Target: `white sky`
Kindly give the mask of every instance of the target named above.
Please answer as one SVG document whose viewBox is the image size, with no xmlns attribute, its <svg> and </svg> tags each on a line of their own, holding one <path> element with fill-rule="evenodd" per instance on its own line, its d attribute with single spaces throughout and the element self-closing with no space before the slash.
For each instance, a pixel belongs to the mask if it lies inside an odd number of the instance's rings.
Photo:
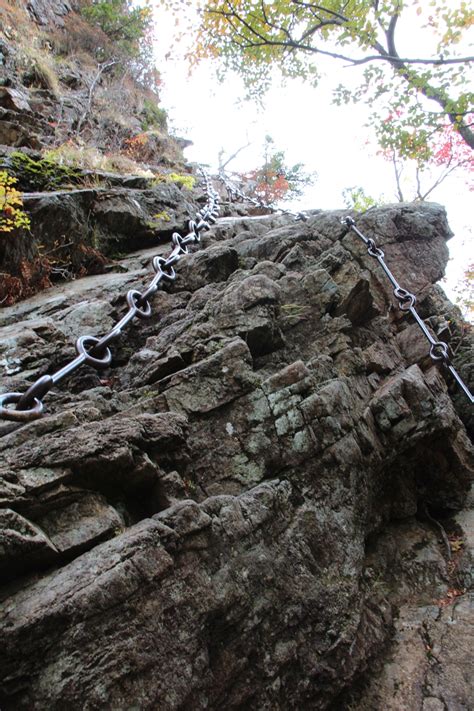
<svg viewBox="0 0 474 711">
<path fill-rule="evenodd" d="M 331 104 L 332 88 L 341 82 L 357 81 L 356 70 L 325 59 L 325 75 L 316 89 L 296 80 L 290 81 L 282 89 L 277 79 L 266 97 L 263 110 L 250 103 L 238 101 L 244 94 L 242 82 L 237 76 L 228 77 L 222 84 L 216 82 L 210 64 L 202 63 L 190 78 L 185 60 L 166 58 L 175 31 L 174 18 L 160 9 L 157 13 L 157 33 L 156 56 L 163 83 L 160 93 L 162 106 L 168 111 L 172 130 L 178 135 L 192 140 L 194 145 L 186 150 L 186 159 L 217 168 L 219 152 L 222 148 L 227 157 L 250 140 L 252 145 L 241 153 L 229 166 L 230 171 L 247 171 L 261 164 L 261 148 L 266 134 L 272 135 L 277 150 L 284 150 L 288 164 L 303 162 L 307 171 L 317 171 L 319 177 L 316 182 L 294 206 L 300 209 L 318 208 L 327 209 L 345 207 L 341 192 L 348 187 L 361 186 L 367 194 L 377 198 L 383 194 L 387 201 L 396 201 L 393 169 L 390 163 L 376 154 L 377 146 L 367 127 L 368 107 L 363 104 L 338 107 Z M 431 194 L 430 199 L 445 205 L 455 237 L 448 243 L 452 259 L 448 265 L 446 291 L 453 298 L 452 287 L 458 282 L 467 266 L 474 261 L 474 248 L 471 223 L 472 192 L 466 186 L 466 175 L 460 174 L 452 176 Z M 426 49 L 423 38 L 416 37 L 418 57 Z M 409 46 L 413 39 L 405 30 L 407 56 L 413 56 Z M 182 54 L 188 49 L 184 40 Z"/>
</svg>

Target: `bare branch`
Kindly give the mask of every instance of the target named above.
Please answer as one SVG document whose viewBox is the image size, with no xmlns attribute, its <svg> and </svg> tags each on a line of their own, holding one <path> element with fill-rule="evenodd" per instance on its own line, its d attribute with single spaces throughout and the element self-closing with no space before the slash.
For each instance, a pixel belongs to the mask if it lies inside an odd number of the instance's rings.
<svg viewBox="0 0 474 711">
<path fill-rule="evenodd" d="M 391 156 L 392 164 L 394 169 L 397 191 L 397 195 L 399 202 L 404 202 L 404 198 L 403 193 L 401 187 L 401 176 L 403 172 L 403 164 L 400 166 L 397 162 L 396 150 L 392 150 L 392 154 Z"/>
<path fill-rule="evenodd" d="M 446 168 L 441 172 L 439 176 L 427 191 L 425 191 L 422 195 L 420 190 L 417 191 L 417 196 L 420 201 L 424 201 L 452 172 L 469 161 L 460 161 L 453 164 L 451 157 Z M 418 168 L 417 171 L 418 174 Z"/>
<path fill-rule="evenodd" d="M 221 161 L 224 154 L 223 148 L 219 153 L 219 171 L 223 171 L 228 164 L 237 157 L 239 153 L 247 148 L 252 144 L 249 140 L 246 144 L 240 147 L 223 163 Z"/>
<path fill-rule="evenodd" d="M 107 71 L 115 65 L 119 63 L 119 60 L 110 60 L 100 65 L 96 74 L 89 88 L 88 95 L 88 100 L 85 111 L 80 118 L 77 125 L 76 131 L 76 135 L 79 135 L 83 124 L 91 110 L 92 106 L 93 97 L 95 89 L 103 73 Z"/>
</svg>

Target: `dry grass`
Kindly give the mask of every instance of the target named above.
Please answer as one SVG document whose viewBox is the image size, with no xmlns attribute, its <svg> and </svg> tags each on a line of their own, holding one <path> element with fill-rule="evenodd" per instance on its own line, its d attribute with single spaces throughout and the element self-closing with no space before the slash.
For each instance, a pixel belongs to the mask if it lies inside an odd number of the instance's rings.
<svg viewBox="0 0 474 711">
<path fill-rule="evenodd" d="M 107 166 L 106 169 L 112 172 L 117 172 L 123 174 L 127 174 L 138 175 L 144 177 L 151 178 L 151 179 L 155 177 L 154 173 L 149 169 L 145 169 L 137 162 L 125 156 L 118 153 L 113 153 L 106 156 L 105 165 Z"/>
<path fill-rule="evenodd" d="M 98 170 L 123 174 L 128 174 L 139 175 L 143 177 L 155 178 L 154 174 L 149 170 L 145 170 L 135 161 L 119 153 L 115 153 L 105 154 L 98 149 L 93 147 L 87 147 L 81 144 L 69 141 L 58 147 L 47 152 L 44 156 L 52 159 L 60 165 L 65 165 L 75 168 L 79 168 L 89 170 Z"/>
<path fill-rule="evenodd" d="M 10 32 L 10 26 L 19 30 L 23 29 L 23 24 L 31 25 L 31 20 L 27 12 L 23 3 L 17 2 L 10 0 L 0 0 L 0 20 L 2 21 L 0 25 L 0 32 Z"/>
<path fill-rule="evenodd" d="M 0 36 L 4 35 L 7 41 L 14 44 L 16 50 L 15 57 L 15 63 L 20 70 L 30 71 L 34 77 L 34 82 L 43 88 L 48 90 L 57 97 L 60 92 L 59 80 L 55 68 L 54 60 L 49 49 L 49 34 L 41 31 L 25 9 L 25 3 L 20 3 L 13 0 L 0 0 Z"/>
<path fill-rule="evenodd" d="M 82 17 L 78 14 L 73 12 L 65 17 L 65 28 L 52 33 L 52 42 L 58 54 L 67 56 L 74 55 L 80 55 L 86 65 L 95 65 L 98 58 L 103 59 L 103 55 L 113 54 L 113 48 L 110 40 L 104 32 L 99 28 L 91 25 Z"/>
<path fill-rule="evenodd" d="M 38 84 L 43 88 L 49 90 L 57 99 L 60 95 L 60 85 L 58 76 L 55 69 L 54 64 L 49 56 L 45 55 L 41 56 L 35 56 L 33 59 L 33 70 Z"/>
</svg>

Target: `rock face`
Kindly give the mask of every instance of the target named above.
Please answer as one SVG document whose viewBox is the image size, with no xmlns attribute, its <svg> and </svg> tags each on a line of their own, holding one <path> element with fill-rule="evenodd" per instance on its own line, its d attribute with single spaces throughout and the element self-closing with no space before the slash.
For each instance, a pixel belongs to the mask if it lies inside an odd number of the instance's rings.
<svg viewBox="0 0 474 711">
<path fill-rule="evenodd" d="M 178 281 L 155 297 L 153 317 L 132 328 L 115 349 L 111 369 L 99 373 L 85 367 L 47 397 L 48 416 L 28 425 L 0 424 L 1 541 L 1 591 L 0 704 L 3 709 L 318 709 L 468 709 L 473 690 L 469 688 L 469 573 L 472 520 L 467 498 L 474 469 L 473 448 L 451 398 L 452 385 L 428 358 L 426 344 L 410 320 L 393 306 L 389 287 L 375 261 L 339 221 L 343 213 L 314 211 L 304 223 L 285 216 L 223 218 L 206 236 L 202 249 L 178 263 Z M 71 358 L 74 337 L 104 333 L 123 310 L 125 292 L 148 278 L 150 257 L 163 247 L 122 258 L 119 272 L 89 277 L 47 291 L 1 312 L 0 361 L 4 371 L 3 391 L 21 391 L 40 374 L 51 372 Z M 419 294 L 419 310 L 435 331 L 459 345 L 459 315 L 434 283 L 443 275 L 450 232 L 443 209 L 435 204 L 390 206 L 369 211 L 357 223 L 384 248 L 387 261 L 404 286 Z M 460 373 L 469 381 L 466 338 L 457 350 Z"/>
</svg>

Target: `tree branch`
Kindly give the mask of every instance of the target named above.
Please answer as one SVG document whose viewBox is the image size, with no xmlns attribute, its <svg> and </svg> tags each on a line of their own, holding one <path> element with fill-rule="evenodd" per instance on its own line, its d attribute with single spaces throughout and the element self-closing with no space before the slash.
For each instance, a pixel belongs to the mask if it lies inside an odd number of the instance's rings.
<svg viewBox="0 0 474 711">
<path fill-rule="evenodd" d="M 303 2 L 299 0 L 292 0 L 293 4 L 304 7 L 313 11 L 325 13 L 338 19 L 343 22 L 348 22 L 349 20 L 348 18 L 340 13 L 328 8 L 323 7 L 313 3 L 309 3 Z"/>
<path fill-rule="evenodd" d="M 240 147 L 223 163 L 221 161 L 224 153 L 223 148 L 219 153 L 219 171 L 223 171 L 226 166 L 233 160 L 236 158 L 239 153 L 247 148 L 252 144 L 249 140 L 246 144 Z"/>
<path fill-rule="evenodd" d="M 404 198 L 403 193 L 401 187 L 401 175 L 403 171 L 403 163 L 400 168 L 397 161 L 396 151 L 392 149 L 392 153 L 391 157 L 392 163 L 394 169 L 397 191 L 397 195 L 399 202 L 404 202 Z"/>
<path fill-rule="evenodd" d="M 474 150 L 474 133 L 471 129 L 463 120 L 462 115 L 456 113 L 449 109 L 451 101 L 444 90 L 433 86 L 425 82 L 415 82 L 418 77 L 407 65 L 406 60 L 399 57 L 395 43 L 395 30 L 399 15 L 396 12 L 391 18 L 388 29 L 386 33 L 388 53 L 379 44 L 373 45 L 391 65 L 397 74 L 403 77 L 409 86 L 417 88 L 425 97 L 434 101 L 445 111 L 451 123 L 470 147 Z M 465 61 L 473 61 L 474 58 L 465 58 Z M 451 60 L 444 60 L 443 63 L 447 63 Z"/>
<path fill-rule="evenodd" d="M 219 10 L 205 10 L 210 14 L 216 14 L 226 18 L 230 22 L 231 18 L 239 23 L 261 42 L 255 43 L 249 38 L 245 37 L 246 44 L 245 48 L 268 46 L 278 46 L 283 48 L 298 49 L 310 53 L 319 54 L 348 62 L 349 66 L 356 66 L 375 61 L 383 61 L 391 64 L 398 63 L 407 65 L 412 64 L 439 66 L 461 64 L 474 62 L 474 56 L 469 56 L 454 58 L 417 58 L 401 57 L 395 52 L 386 51 L 380 43 L 374 43 L 373 48 L 377 50 L 378 54 L 369 55 L 365 57 L 356 58 L 340 53 L 323 50 L 304 41 L 320 29 L 325 26 L 335 25 L 340 26 L 340 22 L 328 20 L 322 20 L 320 24 L 314 25 L 303 33 L 300 39 L 293 39 L 287 28 L 281 25 L 276 25 L 265 20 L 268 27 L 287 36 L 288 40 L 277 40 L 257 30 L 234 10 L 229 11 Z M 232 22 L 232 26 L 235 32 L 237 27 Z M 294 1 L 297 4 L 305 4 Z M 241 32 L 240 37 L 244 38 Z"/>
<path fill-rule="evenodd" d="M 92 106 L 93 97 L 95 89 L 103 73 L 110 69 L 113 66 L 119 63 L 119 60 L 110 60 L 98 66 L 98 70 L 89 88 L 88 95 L 88 101 L 84 112 L 80 118 L 77 125 L 76 131 L 76 135 L 79 135 L 83 124 L 91 110 Z"/>
<path fill-rule="evenodd" d="M 359 65 L 373 61 L 388 61 L 389 63 L 398 62 L 405 64 L 419 64 L 439 66 L 468 63 L 474 62 L 474 56 L 470 56 L 455 58 L 440 58 L 436 59 L 410 58 L 403 58 L 384 52 L 383 56 L 377 55 L 369 55 L 366 57 L 358 59 L 344 58 L 351 63 L 349 64 L 354 66 Z"/>
<path fill-rule="evenodd" d="M 270 21 L 265 3 L 261 0 L 262 15 L 258 17 L 251 15 L 260 25 L 259 29 L 253 26 L 252 21 L 239 13 L 231 2 L 227 0 L 226 9 L 205 11 L 214 14 L 219 15 L 228 21 L 234 32 L 234 43 L 243 51 L 265 47 L 275 47 L 292 51 L 298 50 L 310 54 L 318 54 L 346 62 L 351 66 L 358 66 L 372 62 L 387 62 L 398 75 L 404 79 L 411 88 L 419 91 L 422 95 L 438 104 L 467 144 L 474 149 L 474 131 L 463 119 L 465 114 L 453 112 L 453 102 L 442 87 L 436 87 L 421 79 L 411 67 L 415 65 L 442 66 L 474 63 L 474 56 L 444 58 L 400 57 L 396 49 L 395 34 L 400 14 L 400 5 L 390 17 L 388 27 L 384 31 L 387 45 L 386 49 L 379 41 L 373 41 L 371 47 L 377 53 L 358 58 L 351 57 L 338 52 L 322 49 L 308 41 L 322 28 L 328 26 L 339 27 L 348 21 L 343 14 L 320 5 L 302 0 L 292 0 L 292 4 L 309 10 L 318 21 L 302 32 L 298 40 L 292 36 L 291 23 L 286 27 L 284 23 L 276 24 Z M 374 0 L 372 5 L 377 18 L 378 0 Z"/>
</svg>

